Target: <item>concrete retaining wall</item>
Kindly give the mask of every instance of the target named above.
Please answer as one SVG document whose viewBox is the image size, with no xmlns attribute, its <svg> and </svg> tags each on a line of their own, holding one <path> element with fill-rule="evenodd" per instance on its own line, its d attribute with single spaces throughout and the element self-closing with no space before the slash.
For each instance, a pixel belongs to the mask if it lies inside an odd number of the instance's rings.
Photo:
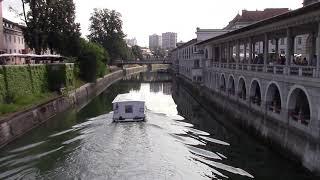
<svg viewBox="0 0 320 180">
<path fill-rule="evenodd" d="M 181 76 L 180 81 L 186 88 L 194 98 L 198 100 L 202 107 L 213 114 L 216 119 L 227 125 L 236 125 L 248 132 L 256 137 L 259 137 L 274 149 L 289 158 L 295 161 L 310 170 L 320 175 L 320 140 L 303 133 L 297 129 L 293 129 L 288 123 L 280 122 L 256 111 L 253 107 L 248 106 L 243 103 L 224 96 L 209 89 L 195 84 Z"/>
<path fill-rule="evenodd" d="M 10 142 L 18 138 L 57 114 L 66 110 L 71 107 L 76 107 L 80 108 L 86 105 L 94 97 L 98 95 L 111 85 L 117 81 L 122 79 L 126 75 L 131 75 L 145 71 L 146 71 L 147 67 L 145 66 L 141 66 L 117 71 L 109 74 L 102 78 L 98 79 L 96 83 L 89 83 L 77 89 L 69 94 L 69 96 L 61 96 L 54 99 L 50 101 L 25 111 L 16 113 L 4 118 L 0 119 L 0 147 L 4 146 Z"/>
</svg>

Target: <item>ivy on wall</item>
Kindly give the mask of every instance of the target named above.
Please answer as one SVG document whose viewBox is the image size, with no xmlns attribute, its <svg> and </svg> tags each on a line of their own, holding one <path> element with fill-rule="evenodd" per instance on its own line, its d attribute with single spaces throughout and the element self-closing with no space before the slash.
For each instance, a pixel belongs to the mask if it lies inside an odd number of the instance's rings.
<svg viewBox="0 0 320 180">
<path fill-rule="evenodd" d="M 48 92 L 53 91 L 60 91 L 61 87 L 67 90 L 71 90 L 75 87 L 74 64 L 51 64 L 45 65 L 41 65 L 28 65 L 16 66 L 18 65 L 10 66 L 0 66 L 0 103 L 3 103 L 5 98 L 10 99 L 14 99 L 20 97 L 31 95 L 37 95 Z"/>
<path fill-rule="evenodd" d="M 73 64 L 52 64 L 47 66 L 48 75 L 49 89 L 52 91 L 58 91 L 62 88 L 64 88 L 66 90 L 70 90 L 74 89 L 75 85 L 74 66 Z"/>
<path fill-rule="evenodd" d="M 10 99 L 15 99 L 15 98 L 27 95 L 32 95 L 32 84 L 29 72 L 28 66 L 4 66 L 5 81 L 7 82 L 7 95 L 8 95 Z"/>
<path fill-rule="evenodd" d="M 3 73 L 4 74 L 2 67 L 0 67 L 0 103 L 3 103 L 5 98 L 6 89 L 5 86 L 5 81 Z"/>
<path fill-rule="evenodd" d="M 46 66 L 42 65 L 30 65 L 29 69 L 30 71 L 30 75 L 32 84 L 32 88 L 33 94 L 39 94 L 44 93 L 49 91 L 48 82 L 48 75 L 47 71 Z"/>
</svg>

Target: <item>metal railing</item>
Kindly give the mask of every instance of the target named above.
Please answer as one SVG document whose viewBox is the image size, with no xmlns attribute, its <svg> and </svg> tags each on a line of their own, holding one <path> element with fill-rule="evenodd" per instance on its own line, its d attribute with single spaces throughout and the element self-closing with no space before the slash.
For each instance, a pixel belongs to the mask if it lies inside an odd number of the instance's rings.
<svg viewBox="0 0 320 180">
<path fill-rule="evenodd" d="M 253 64 L 233 63 L 225 63 L 213 62 L 212 67 L 213 68 L 227 69 L 243 71 L 259 72 L 280 75 L 288 75 L 292 76 L 309 77 L 314 78 L 318 77 L 318 74 L 315 66 L 306 66 L 300 65 L 302 66 L 294 65 L 285 66 L 287 65 L 269 64 L 270 65 L 259 64 Z"/>
</svg>

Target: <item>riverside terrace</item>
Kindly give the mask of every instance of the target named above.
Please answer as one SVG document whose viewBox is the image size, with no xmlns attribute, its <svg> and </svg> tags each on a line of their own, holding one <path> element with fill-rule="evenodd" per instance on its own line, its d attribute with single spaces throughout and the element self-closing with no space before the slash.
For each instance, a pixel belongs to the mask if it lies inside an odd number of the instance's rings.
<svg viewBox="0 0 320 180">
<path fill-rule="evenodd" d="M 238 101 L 244 105 L 270 117 L 284 123 L 301 132 L 316 139 L 320 139 L 320 46 L 320 3 L 316 3 L 251 25 L 198 43 L 197 46 L 198 52 L 202 52 L 201 62 L 203 71 L 201 80 L 203 84 L 214 92 L 231 99 Z M 305 54 L 303 58 L 295 52 L 295 40 L 298 35 L 306 38 Z M 279 49 L 280 39 L 284 39 L 286 43 L 284 52 Z M 276 49 L 270 50 L 270 43 L 274 45 Z M 262 45 L 261 51 L 255 47 Z M 179 66 L 183 66 L 183 62 L 179 62 Z M 198 71 L 200 69 L 195 67 L 194 69 Z M 194 60 L 189 62 L 194 64 Z"/>
</svg>

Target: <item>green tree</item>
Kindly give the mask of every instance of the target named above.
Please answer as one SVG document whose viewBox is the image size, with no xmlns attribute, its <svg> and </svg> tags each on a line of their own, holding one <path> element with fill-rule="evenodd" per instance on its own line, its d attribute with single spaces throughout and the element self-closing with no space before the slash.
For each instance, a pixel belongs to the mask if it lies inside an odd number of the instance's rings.
<svg viewBox="0 0 320 180">
<path fill-rule="evenodd" d="M 108 54 L 103 47 L 98 44 L 91 42 L 88 41 L 84 39 L 80 39 L 80 50 L 78 60 L 78 62 L 80 70 L 80 74 L 79 74 L 82 79 L 88 82 L 93 82 L 98 78 L 96 77 L 101 77 L 105 75 L 106 69 L 106 63 L 107 63 L 109 59 L 109 55 Z"/>
<path fill-rule="evenodd" d="M 161 48 L 155 48 L 157 49 L 153 49 L 152 52 L 153 56 L 156 58 L 164 58 L 165 56 L 165 50 L 164 50 Z"/>
<path fill-rule="evenodd" d="M 136 45 L 131 48 L 132 50 L 133 56 L 134 54 L 135 59 L 143 60 L 143 57 L 141 48 L 138 46 Z"/>
<path fill-rule="evenodd" d="M 37 54 L 41 54 L 42 51 L 48 48 L 61 54 L 67 56 L 76 54 L 79 47 L 80 27 L 79 23 L 75 23 L 75 6 L 73 0 L 22 0 L 23 8 L 23 14 L 25 18 L 25 22 L 27 26 L 24 32 L 26 41 L 30 48 L 34 49 Z M 27 13 L 25 10 L 25 6 L 29 7 Z"/>
<path fill-rule="evenodd" d="M 130 56 L 130 52 L 124 40 L 125 35 L 122 30 L 122 25 L 121 14 L 114 10 L 104 9 L 95 9 L 90 19 L 90 34 L 88 37 L 90 41 L 101 44 L 110 54 L 111 60 L 120 59 L 126 59 Z"/>
</svg>

